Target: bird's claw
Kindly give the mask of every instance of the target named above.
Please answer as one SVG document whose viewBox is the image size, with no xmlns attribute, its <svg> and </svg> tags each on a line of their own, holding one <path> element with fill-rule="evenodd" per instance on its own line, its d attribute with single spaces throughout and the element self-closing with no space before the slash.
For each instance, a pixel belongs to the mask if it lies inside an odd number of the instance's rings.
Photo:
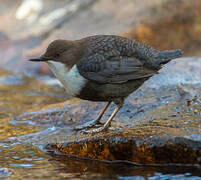
<svg viewBox="0 0 201 180">
<path fill-rule="evenodd" d="M 101 126 L 104 124 L 99 121 L 95 121 L 93 122 L 92 123 L 85 126 L 82 126 L 76 127 L 72 130 L 77 131 L 78 131 L 86 129 L 88 129 L 92 128 L 96 126 Z"/>
<path fill-rule="evenodd" d="M 109 128 L 107 127 L 102 126 L 102 127 L 92 129 L 88 130 L 81 130 L 80 133 L 83 134 L 92 134 L 102 132 L 107 130 Z"/>
<path fill-rule="evenodd" d="M 104 124 L 103 126 L 96 128 L 88 130 L 81 130 L 80 133 L 83 134 L 92 134 L 101 132 L 105 131 L 109 130 L 108 129 L 111 125 L 111 123 L 107 123 L 109 124 Z"/>
</svg>

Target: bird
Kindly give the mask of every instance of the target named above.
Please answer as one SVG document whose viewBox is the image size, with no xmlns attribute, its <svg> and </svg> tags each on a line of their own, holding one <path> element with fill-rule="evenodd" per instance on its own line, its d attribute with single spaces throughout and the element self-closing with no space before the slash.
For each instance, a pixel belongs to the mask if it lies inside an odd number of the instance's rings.
<svg viewBox="0 0 201 180">
<path fill-rule="evenodd" d="M 39 62 L 39 61 L 46 62 L 56 77 L 63 85 L 68 94 L 81 99 L 92 101 L 106 102 L 106 104 L 98 116 L 92 123 L 85 127 L 78 129 L 81 130 L 85 129 L 85 132 L 90 133 L 96 133 L 108 130 L 114 117 L 122 107 L 126 98 L 133 92 L 137 90 L 142 84 L 155 74 L 167 63 L 173 59 L 178 58 L 182 56 L 182 50 L 178 49 L 170 50 L 157 50 L 148 45 L 143 44 L 135 40 L 116 35 L 94 35 L 75 40 L 56 39 L 48 45 L 45 53 L 39 57 L 36 57 L 28 60 Z M 102 117 L 109 106 L 112 102 L 116 104 L 116 108 L 104 124 L 97 127 Z"/>
</svg>

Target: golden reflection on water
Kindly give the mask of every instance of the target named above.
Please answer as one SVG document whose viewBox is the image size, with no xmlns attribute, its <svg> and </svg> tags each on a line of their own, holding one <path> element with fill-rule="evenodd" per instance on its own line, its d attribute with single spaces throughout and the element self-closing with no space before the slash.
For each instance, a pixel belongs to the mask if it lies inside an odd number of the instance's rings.
<svg viewBox="0 0 201 180">
<path fill-rule="evenodd" d="M 39 109 L 45 105 L 61 102 L 65 100 L 65 98 L 61 98 L 64 94 L 64 90 L 57 86 L 48 86 L 43 83 L 32 78 L 24 77 L 21 79 L 22 83 L 16 84 L 11 82 L 7 82 L 6 79 L 9 75 L 10 76 L 16 77 L 11 74 L 5 71 L 0 70 L 0 81 L 3 79 L 4 81 L 0 83 L 0 163 L 0 167 L 8 168 L 9 173 L 11 172 L 10 178 L 15 179 L 29 178 L 33 178 L 50 177 L 50 170 L 54 173 L 53 169 L 55 168 L 48 160 L 49 156 L 42 152 L 39 148 L 28 143 L 22 142 L 16 139 L 17 137 L 29 135 L 42 131 L 42 127 L 38 125 L 30 124 L 29 119 L 25 123 L 24 121 L 20 122 L 20 120 L 16 123 L 13 119 L 18 115 L 31 111 L 34 109 Z M 61 97 L 55 96 L 53 94 L 60 94 Z M 69 176 L 73 176 L 71 172 Z M 53 177 L 57 177 L 55 173 Z M 59 174 L 58 177 L 62 177 Z"/>
<path fill-rule="evenodd" d="M 65 92 L 64 91 L 63 89 L 58 87 L 54 87 L 48 86 L 32 78 L 25 77 L 22 79 L 23 83 L 21 84 L 16 85 L 8 84 L 1 84 L 0 82 L 0 139 L 4 139 L 10 137 L 14 137 L 32 133 L 36 132 L 40 130 L 40 127 L 36 126 L 28 126 L 26 123 L 18 125 L 14 124 L 14 125 L 10 123 L 10 120 L 17 115 L 34 109 L 35 108 L 40 109 L 42 106 L 59 102 L 64 101 L 64 98 L 60 98 L 52 96 L 48 96 L 45 92 L 49 93 L 49 92 L 61 94 Z M 11 75 L 11 74 L 7 72 L 3 71 L 0 71 L 0 77 L 12 76 Z"/>
</svg>

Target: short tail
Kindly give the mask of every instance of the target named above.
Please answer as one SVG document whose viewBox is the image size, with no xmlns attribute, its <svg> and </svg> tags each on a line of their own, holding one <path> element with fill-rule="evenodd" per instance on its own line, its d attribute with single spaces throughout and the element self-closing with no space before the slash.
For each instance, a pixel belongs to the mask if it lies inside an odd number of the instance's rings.
<svg viewBox="0 0 201 180">
<path fill-rule="evenodd" d="M 169 50 L 159 51 L 159 55 L 158 53 L 157 58 L 160 62 L 160 64 L 165 64 L 169 62 L 170 60 L 181 57 L 183 53 L 182 52 L 179 48 L 178 50 Z"/>
</svg>

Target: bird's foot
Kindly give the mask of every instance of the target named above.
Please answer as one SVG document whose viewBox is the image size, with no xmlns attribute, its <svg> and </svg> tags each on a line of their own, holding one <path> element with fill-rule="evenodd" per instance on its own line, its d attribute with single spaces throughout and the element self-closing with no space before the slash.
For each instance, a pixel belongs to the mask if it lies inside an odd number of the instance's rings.
<svg viewBox="0 0 201 180">
<path fill-rule="evenodd" d="M 101 132 L 106 131 L 107 131 L 110 126 L 110 122 L 109 124 L 104 124 L 103 126 L 96 128 L 88 130 L 84 130 L 80 131 L 80 133 L 85 134 L 92 134 Z"/>
<path fill-rule="evenodd" d="M 96 120 L 94 121 L 90 124 L 85 125 L 77 127 L 76 127 L 72 130 L 78 131 L 86 129 L 88 129 L 92 128 L 96 126 L 100 126 L 104 124 L 102 123 L 98 120 Z"/>
<path fill-rule="evenodd" d="M 82 134 L 92 134 L 102 132 L 107 130 L 107 128 L 104 128 L 103 126 L 98 128 L 87 130 L 83 130 L 79 132 Z"/>
</svg>

